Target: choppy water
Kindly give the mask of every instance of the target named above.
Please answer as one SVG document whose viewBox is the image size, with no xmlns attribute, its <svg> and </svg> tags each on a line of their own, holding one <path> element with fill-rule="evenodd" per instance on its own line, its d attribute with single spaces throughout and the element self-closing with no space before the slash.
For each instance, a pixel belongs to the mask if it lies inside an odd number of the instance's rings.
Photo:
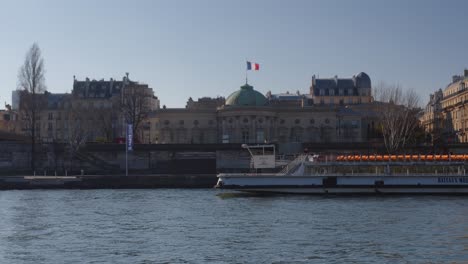
<svg viewBox="0 0 468 264">
<path fill-rule="evenodd" d="M 220 195 L 218 190 L 86 190 L 36 191 L 0 191 L 0 263 L 468 263 L 468 197 L 425 196 L 404 197 L 341 197 L 285 196 L 260 197 L 227 195 Z"/>
</svg>

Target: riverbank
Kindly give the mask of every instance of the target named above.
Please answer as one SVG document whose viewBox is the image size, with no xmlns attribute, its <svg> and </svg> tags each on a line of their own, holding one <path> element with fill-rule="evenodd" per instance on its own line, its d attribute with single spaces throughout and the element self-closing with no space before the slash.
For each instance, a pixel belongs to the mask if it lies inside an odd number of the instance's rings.
<svg viewBox="0 0 468 264">
<path fill-rule="evenodd" d="M 193 174 L 195 175 L 183 174 L 176 175 L 168 174 L 158 174 L 156 175 L 96 175 L 62 176 L 6 176 L 0 177 L 0 190 L 18 190 L 41 189 L 139 189 L 162 188 L 211 188 L 216 184 L 217 178 L 215 174 Z"/>
</svg>

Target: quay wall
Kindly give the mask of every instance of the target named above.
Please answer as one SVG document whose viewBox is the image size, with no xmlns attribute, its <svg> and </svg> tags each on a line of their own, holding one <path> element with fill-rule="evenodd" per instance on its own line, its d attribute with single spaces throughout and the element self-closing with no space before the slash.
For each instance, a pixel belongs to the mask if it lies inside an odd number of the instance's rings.
<svg viewBox="0 0 468 264">
<path fill-rule="evenodd" d="M 20 190 L 43 189 L 137 189 L 170 188 L 213 188 L 217 181 L 216 174 L 182 175 L 184 174 L 174 175 L 165 174 L 163 175 L 94 175 L 58 177 L 50 176 L 0 176 L 0 190 Z"/>
<path fill-rule="evenodd" d="M 20 175 L 64 176 L 69 175 L 121 175 L 125 173 L 126 162 L 125 145 L 121 144 L 105 144 L 91 143 L 84 146 L 77 152 L 71 155 L 67 145 L 53 143 L 37 145 L 35 154 L 36 160 L 36 172 L 30 170 L 31 148 L 29 142 L 17 141 L 5 141 L 0 141 L 0 174 L 5 176 Z M 215 174 L 219 172 L 239 172 L 248 171 L 250 167 L 250 154 L 238 144 L 142 144 L 135 146 L 134 151 L 128 153 L 128 167 L 130 175 L 140 175 L 163 174 L 173 175 L 194 174 Z M 288 146 L 283 144 L 277 145 L 276 154 L 286 159 L 290 159 L 293 154 L 306 150 L 310 153 L 325 153 L 362 154 L 385 153 L 383 145 L 375 144 L 350 143 L 344 144 L 306 143 L 300 145 L 292 143 Z M 456 145 L 448 145 L 443 148 L 436 148 L 429 146 L 419 146 L 410 150 L 414 153 L 468 153 L 468 144 L 460 144 Z"/>
</svg>

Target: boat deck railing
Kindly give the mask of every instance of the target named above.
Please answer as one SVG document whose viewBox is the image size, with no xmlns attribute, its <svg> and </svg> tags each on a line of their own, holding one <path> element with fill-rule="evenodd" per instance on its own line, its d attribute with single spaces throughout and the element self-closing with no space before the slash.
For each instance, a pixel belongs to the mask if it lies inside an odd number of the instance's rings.
<svg viewBox="0 0 468 264">
<path fill-rule="evenodd" d="M 279 175 L 288 175 L 292 173 L 302 164 L 306 161 L 309 155 L 305 154 L 300 154 L 302 155 L 299 155 L 293 160 L 284 167 L 278 174 Z"/>
<path fill-rule="evenodd" d="M 339 155 L 335 157 L 336 161 L 349 162 L 368 162 L 366 161 L 377 162 L 412 162 L 416 161 L 423 162 L 425 161 L 430 162 L 453 162 L 451 161 L 468 162 L 468 154 L 433 154 L 401 155 L 384 155 L 372 154 L 370 155 Z"/>
<path fill-rule="evenodd" d="M 340 161 L 309 161 L 305 160 L 303 163 L 307 166 L 366 166 L 463 166 L 467 163 L 460 161 L 350 161 L 346 162 Z"/>
</svg>

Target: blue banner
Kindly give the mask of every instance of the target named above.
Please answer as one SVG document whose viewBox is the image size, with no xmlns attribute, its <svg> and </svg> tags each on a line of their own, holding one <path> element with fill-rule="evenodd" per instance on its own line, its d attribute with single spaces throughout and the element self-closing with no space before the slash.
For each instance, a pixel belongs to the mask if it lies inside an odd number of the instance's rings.
<svg viewBox="0 0 468 264">
<path fill-rule="evenodd" d="M 127 124 L 127 135 L 126 142 L 128 152 L 133 150 L 133 125 L 131 124 Z"/>
</svg>

